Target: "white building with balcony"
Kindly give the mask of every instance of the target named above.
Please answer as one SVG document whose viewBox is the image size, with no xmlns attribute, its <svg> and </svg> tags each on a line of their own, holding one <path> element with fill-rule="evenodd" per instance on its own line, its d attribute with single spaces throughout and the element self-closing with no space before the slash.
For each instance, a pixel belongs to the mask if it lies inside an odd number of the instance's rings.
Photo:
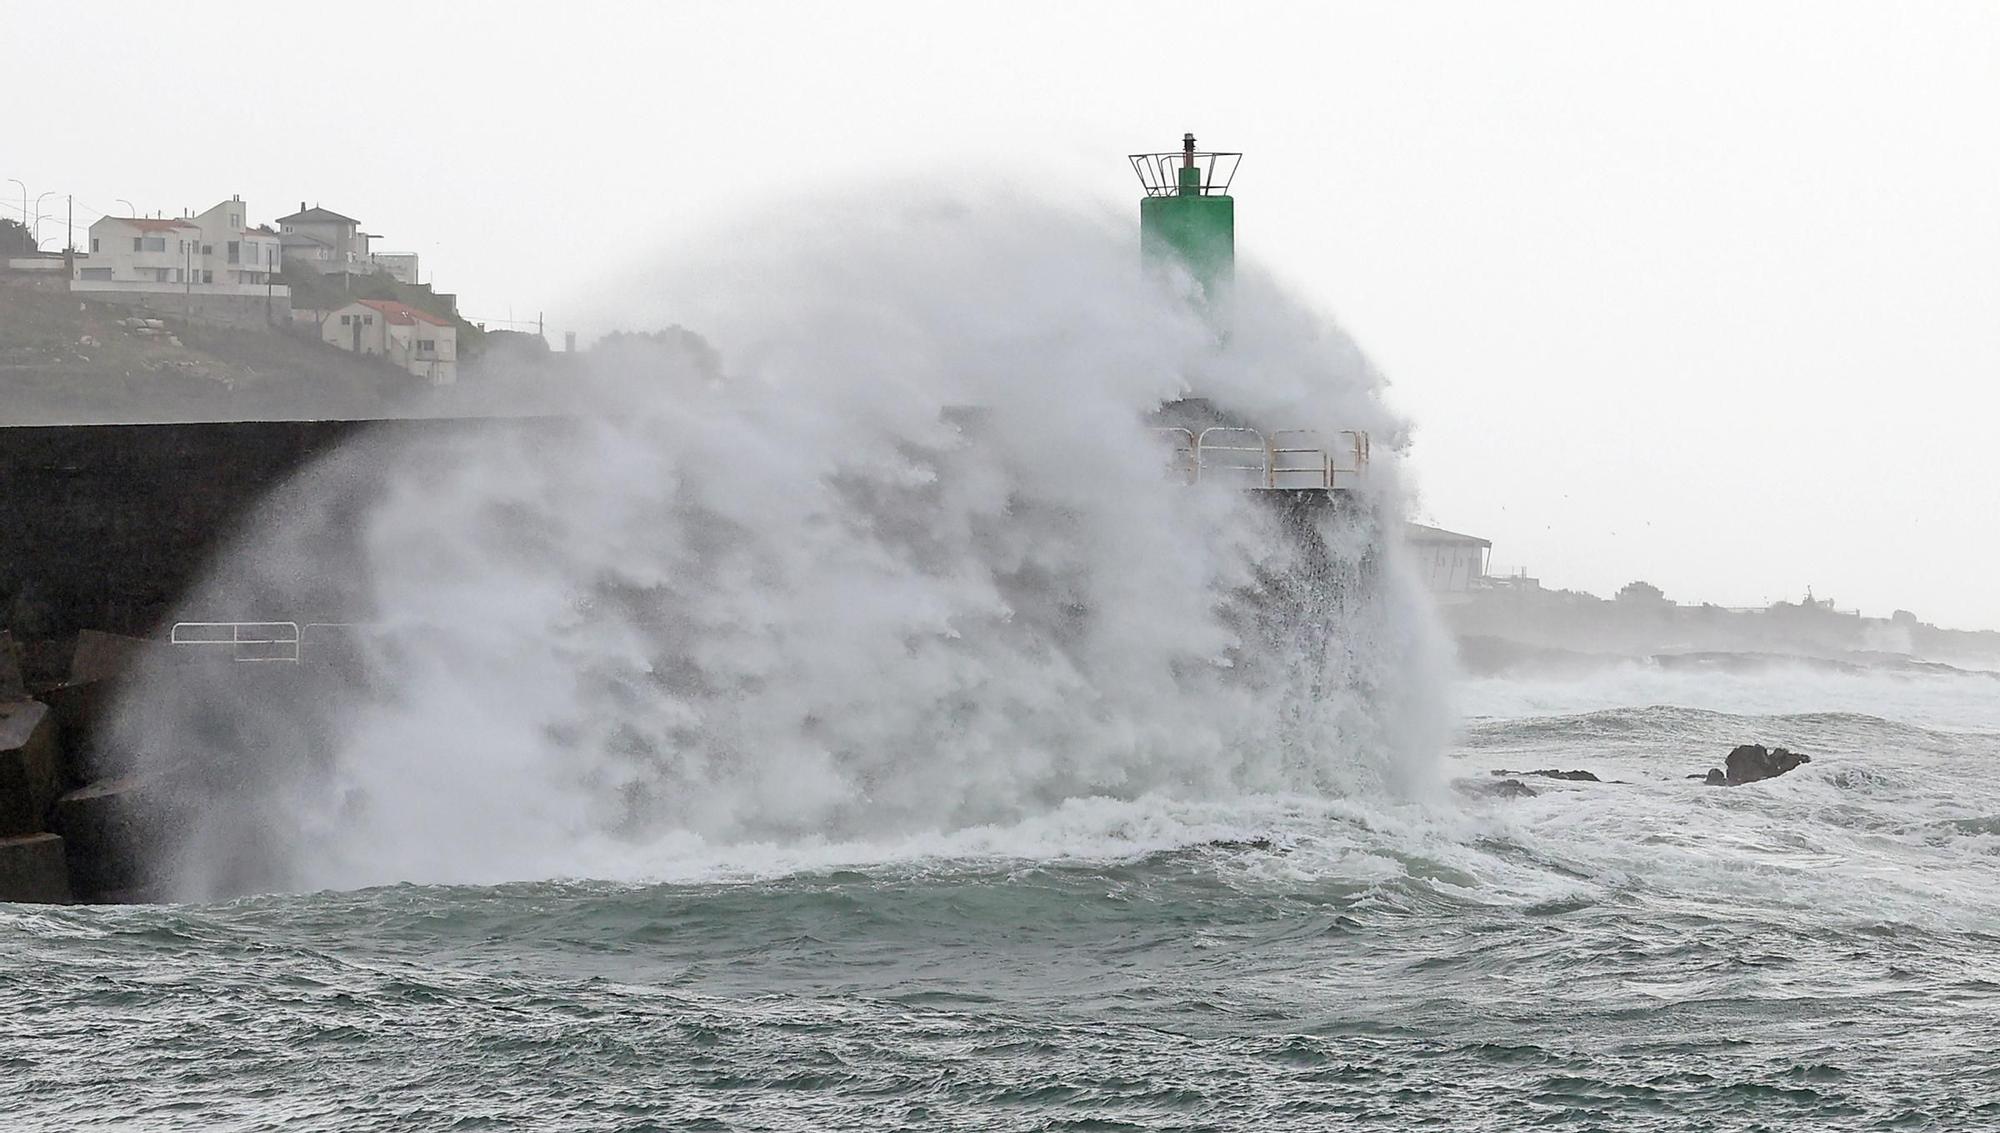
<svg viewBox="0 0 2000 1133">
<path fill-rule="evenodd" d="M 247 205 L 235 195 L 196 216 L 176 219 L 104 216 L 90 226 L 88 257 L 79 257 L 74 283 L 79 291 L 148 291 L 220 294 L 289 295 L 289 288 L 268 286 L 281 266 L 279 235 L 266 228 L 246 227 Z"/>
</svg>

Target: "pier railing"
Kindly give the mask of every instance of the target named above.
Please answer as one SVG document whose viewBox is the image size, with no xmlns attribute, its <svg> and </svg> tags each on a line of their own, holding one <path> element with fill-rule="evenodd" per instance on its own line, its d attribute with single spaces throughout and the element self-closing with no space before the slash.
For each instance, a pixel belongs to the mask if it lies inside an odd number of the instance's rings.
<svg viewBox="0 0 2000 1133">
<path fill-rule="evenodd" d="M 1334 434 L 1335 443 L 1327 444 L 1315 430 L 1280 430 L 1268 434 L 1250 427 L 1213 426 L 1197 432 L 1180 426 L 1155 430 L 1172 447 L 1168 473 L 1189 485 L 1211 483 L 1253 490 L 1349 489 L 1365 474 L 1370 455 L 1368 433 L 1348 429 Z"/>
<path fill-rule="evenodd" d="M 174 623 L 168 641 L 175 646 L 205 649 L 220 653 L 225 651 L 231 660 L 241 662 L 277 662 L 297 664 L 305 659 L 310 648 L 326 639 L 357 628 L 353 623 L 298 623 L 291 621 L 192 621 Z"/>
</svg>

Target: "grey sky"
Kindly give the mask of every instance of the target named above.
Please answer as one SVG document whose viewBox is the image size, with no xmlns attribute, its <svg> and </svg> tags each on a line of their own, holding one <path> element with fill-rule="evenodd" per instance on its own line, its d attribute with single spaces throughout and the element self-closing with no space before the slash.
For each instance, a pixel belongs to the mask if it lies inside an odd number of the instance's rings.
<svg viewBox="0 0 2000 1133">
<path fill-rule="evenodd" d="M 1884 616 L 1898 604 L 1945 624 L 2000 627 L 2000 393 L 2000 4 L 1851 4 L 646 4 L 57 5 L 6 1 L 0 7 L 9 47 L 0 66 L 0 216 L 19 211 L 17 179 L 78 198 L 78 232 L 102 209 L 181 212 L 240 192 L 263 221 L 310 201 L 359 217 L 385 250 L 413 250 L 470 315 L 600 331 L 604 284 L 706 229 L 877 175 L 1009 180 L 1094 208 L 1137 208 L 1124 153 L 1171 147 L 1182 131 L 1248 155 L 1237 181 L 1240 246 L 1342 321 L 1394 379 L 1396 403 L 1415 418 L 1423 516 L 1494 540 L 1496 565 L 1603 592 L 1644 576 L 1677 598 L 1745 605 L 1814 591 Z M 61 218 L 42 222 L 45 246 L 60 246 Z"/>
</svg>

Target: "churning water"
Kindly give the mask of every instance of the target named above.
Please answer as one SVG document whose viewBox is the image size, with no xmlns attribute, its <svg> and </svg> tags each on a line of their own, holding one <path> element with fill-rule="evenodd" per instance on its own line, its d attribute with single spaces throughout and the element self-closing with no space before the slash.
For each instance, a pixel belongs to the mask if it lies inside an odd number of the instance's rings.
<svg viewBox="0 0 2000 1133">
<path fill-rule="evenodd" d="M 1395 437 L 1372 374 L 1347 343 L 1251 276 L 1223 341 L 1096 226 L 990 202 L 865 215 L 739 249 L 701 274 L 720 298 L 676 307 L 716 338 L 722 377 L 671 351 L 628 350 L 576 396 L 590 423 L 340 459 L 302 483 L 196 601 L 211 616 L 311 603 L 335 559 L 363 591 L 370 627 L 328 685 L 210 685 L 165 675 L 126 706 L 126 741 L 184 793 L 169 880 L 184 903 L 129 908 L 0 908 L 0 1103 L 15 1128 L 568 1129 L 1932 1128 L 2000 1124 L 2000 921 L 1991 898 L 2000 844 L 2000 685 L 1983 675 L 1841 676 L 1772 670 L 1726 678 L 1633 668 L 1566 683 L 1493 679 L 1453 684 L 1435 623 L 1376 529 L 1399 506 L 1392 462 L 1382 459 L 1364 508 L 1320 520 L 1331 569 L 1266 507 L 1165 482 L 1145 414 L 1187 387 L 1261 421 Z M 1782 779 L 1721 791 L 1686 779 L 1744 740 L 1786 743 L 1816 758 Z M 1451 789 L 1494 768 L 1588 768 L 1610 783 L 1541 783 L 1538 797 L 1501 799 Z M 1299 576 L 1331 582 L 1334 599 L 1299 603 Z"/>
</svg>

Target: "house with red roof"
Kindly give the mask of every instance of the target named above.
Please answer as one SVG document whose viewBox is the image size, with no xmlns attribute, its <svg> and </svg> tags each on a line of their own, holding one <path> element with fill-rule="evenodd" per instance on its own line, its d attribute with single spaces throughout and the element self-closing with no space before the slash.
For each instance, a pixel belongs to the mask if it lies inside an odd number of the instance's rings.
<svg viewBox="0 0 2000 1133">
<path fill-rule="evenodd" d="M 360 354 L 377 356 L 435 385 L 453 384 L 456 379 L 456 327 L 447 320 L 395 300 L 360 299 L 316 318 L 323 342 Z"/>
</svg>

